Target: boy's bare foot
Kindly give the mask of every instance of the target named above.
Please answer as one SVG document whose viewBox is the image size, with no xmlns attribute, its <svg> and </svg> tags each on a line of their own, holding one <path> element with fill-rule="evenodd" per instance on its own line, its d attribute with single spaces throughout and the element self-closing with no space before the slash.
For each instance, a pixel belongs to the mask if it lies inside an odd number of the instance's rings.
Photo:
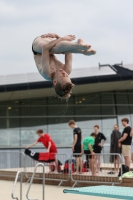
<svg viewBox="0 0 133 200">
<path fill-rule="evenodd" d="M 93 176 L 97 176 L 95 172 L 94 174 L 91 175 Z"/>
<path fill-rule="evenodd" d="M 78 49 L 87 51 L 87 50 L 92 46 L 88 44 L 84 44 L 84 41 L 82 39 L 78 39 L 77 44 Z"/>
<path fill-rule="evenodd" d="M 53 172 L 50 171 L 48 172 L 45 173 L 47 174 L 51 174 Z"/>
<path fill-rule="evenodd" d="M 51 173 L 53 174 L 57 174 L 58 172 L 56 170 Z"/>
<path fill-rule="evenodd" d="M 96 51 L 91 49 L 88 49 L 82 53 L 85 55 L 90 56 L 96 54 Z"/>
<path fill-rule="evenodd" d="M 75 172 L 72 174 L 77 175 L 79 174 L 79 172 Z"/>
</svg>

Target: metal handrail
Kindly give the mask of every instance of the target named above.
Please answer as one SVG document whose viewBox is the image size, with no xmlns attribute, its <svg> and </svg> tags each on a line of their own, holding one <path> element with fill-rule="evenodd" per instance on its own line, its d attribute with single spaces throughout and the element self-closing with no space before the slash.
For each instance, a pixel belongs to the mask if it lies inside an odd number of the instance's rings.
<svg viewBox="0 0 133 200">
<path fill-rule="evenodd" d="M 3 151 L 0 150 L 0 156 L 1 158 L 1 153 L 7 156 L 6 160 L 7 158 L 8 162 L 10 159 L 9 159 L 11 155 L 16 155 L 16 157 L 14 163 L 13 162 L 14 167 L 11 167 L 11 164 L 8 165 L 8 163 L 5 167 L 5 165 L 1 167 L 1 165 L 0 166 L 0 177 L 11 177 L 15 178 L 16 176 L 16 172 L 15 174 L 13 173 L 9 174 L 4 172 L 6 172 L 6 171 L 14 168 L 16 169 L 12 171 L 14 172 L 19 171 L 24 171 L 24 167 L 22 166 L 24 165 L 25 167 L 25 156 L 24 152 L 18 151 L 10 151 L 12 150 L 8 151 L 10 150 L 7 151 L 3 150 L 5 151 L 1 150 Z M 2 161 L 0 164 L 4 164 L 3 163 Z M 21 164 L 23 163 L 23 165 Z"/>
<path fill-rule="evenodd" d="M 81 180 L 76 177 L 76 179 L 73 178 L 72 168 L 72 164 L 70 170 L 71 168 L 71 179 L 74 183 L 72 187 L 76 187 L 74 186 L 79 182 L 80 183 L 84 182 L 82 183 L 88 182 L 86 183 L 93 182 L 94 184 L 94 180 L 87 180 L 83 179 Z M 117 154 L 113 153 L 102 153 L 98 154 L 98 153 L 94 155 L 104 156 L 108 155 L 111 156 L 109 155 L 115 156 L 119 156 L 120 160 L 120 169 L 122 172 L 122 156 L 121 155 L 116 153 Z M 95 183 L 102 184 L 100 183 L 104 184 L 108 184 L 117 185 L 121 183 L 122 181 L 122 177 L 121 175 L 121 180 L 120 178 L 118 182 L 114 182 L 111 178 L 112 181 L 111 182 L 107 181 L 103 181 L 103 182 L 100 180 L 96 180 Z M 74 154 L 75 155 L 79 155 L 79 153 L 74 153 L 73 155 L 72 153 L 70 160 L 72 160 Z M 98 175 L 97 177 L 99 177 Z M 108 178 L 107 176 L 106 178 Z M 89 157 L 89 154 L 88 155 Z"/>
<path fill-rule="evenodd" d="M 58 184 L 59 187 L 63 182 L 67 182 L 70 178 L 70 169 L 66 177 L 65 173 L 58 173 L 61 175 L 54 177 L 56 178 L 54 178 L 50 176 L 49 175 L 45 177 L 45 180 L 54 181 L 52 180 L 57 181 L 59 182 L 59 186 Z M 31 178 L 32 177 L 31 172 L 33 173 L 33 171 L 31 171 L 27 170 L 28 165 L 27 162 L 28 161 L 27 158 L 29 159 L 29 157 L 32 161 L 32 157 L 31 159 L 30 157 L 26 155 L 25 158 L 25 163 L 24 170 L 25 176 L 28 180 L 27 181 L 28 184 L 30 182 Z M 63 161 L 70 160 L 70 158 L 68 154 L 63 154 L 65 153 L 61 154 L 58 154 L 57 152 L 56 156 L 57 154 L 57 159 L 58 157 L 63 159 Z M 38 180 L 42 180 L 42 177 L 38 176 L 40 177 L 36 176 L 38 177 L 34 177 L 34 179 Z M 36 166 L 36 164 L 33 166 L 31 167 L 34 167 Z M 34 170 L 33 168 L 30 170 Z M 64 157 L 59 157 L 62 156 Z M 30 167 L 32 164 L 31 162 L 31 164 Z"/>
<path fill-rule="evenodd" d="M 11 195 L 12 199 L 14 199 L 18 200 L 18 197 L 14 197 L 14 193 L 16 188 L 17 181 L 19 177 L 20 174 L 20 200 L 22 200 L 22 179 L 23 173 L 20 171 L 18 171 L 16 175 L 14 185 L 13 186 Z"/>
<path fill-rule="evenodd" d="M 44 189 L 45 179 L 45 175 L 44 177 L 45 173 L 45 168 L 43 163 L 38 163 L 35 167 L 33 174 L 31 178 L 31 180 L 26 194 L 26 198 L 29 200 L 38 200 L 36 199 L 31 199 L 28 197 L 31 186 L 36 172 L 38 166 L 42 166 L 43 170 L 43 174 L 42 185 L 42 200 L 44 200 Z"/>
</svg>

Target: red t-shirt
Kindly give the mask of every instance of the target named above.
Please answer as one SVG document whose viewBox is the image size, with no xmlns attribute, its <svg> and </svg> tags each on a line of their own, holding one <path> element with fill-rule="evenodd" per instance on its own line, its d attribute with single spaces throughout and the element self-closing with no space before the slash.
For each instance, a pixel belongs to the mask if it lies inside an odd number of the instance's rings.
<svg viewBox="0 0 133 200">
<path fill-rule="evenodd" d="M 42 142 L 45 147 L 48 148 L 49 142 L 51 142 L 50 153 L 57 153 L 57 149 L 55 144 L 49 135 L 50 134 L 44 134 L 44 136 L 42 136 L 36 141 L 38 142 Z"/>
</svg>

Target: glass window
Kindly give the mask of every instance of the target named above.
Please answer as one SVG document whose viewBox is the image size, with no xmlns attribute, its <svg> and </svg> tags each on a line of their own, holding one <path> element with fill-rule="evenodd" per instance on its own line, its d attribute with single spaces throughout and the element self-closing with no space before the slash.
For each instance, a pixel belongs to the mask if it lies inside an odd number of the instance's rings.
<svg viewBox="0 0 133 200">
<path fill-rule="evenodd" d="M 13 106 L 10 104 L 7 108 L 7 116 L 20 116 L 20 110 L 18 106 Z"/>
<path fill-rule="evenodd" d="M 21 122 L 21 127 L 31 127 L 42 126 L 47 124 L 47 117 L 41 117 L 43 118 L 39 117 L 25 117 L 21 118 L 20 124 Z"/>
<path fill-rule="evenodd" d="M 7 119 L 5 118 L 0 117 L 0 129 L 8 128 L 7 127 Z"/>
<path fill-rule="evenodd" d="M 9 128 L 5 129 L 0 129 L 0 146 L 13 146 L 11 147 L 15 146 L 19 146 L 20 145 L 20 141 L 19 128 Z"/>
<path fill-rule="evenodd" d="M 90 117 L 84 118 L 86 117 L 83 118 L 75 117 L 75 119 L 77 123 L 77 124 L 81 129 L 85 128 L 83 129 L 89 129 L 93 131 L 93 127 L 96 125 L 99 125 L 100 128 L 102 124 L 101 123 L 101 118 L 94 117 Z"/>
<path fill-rule="evenodd" d="M 75 115 L 84 115 L 82 116 L 86 115 L 90 116 L 91 115 L 101 115 L 100 99 L 100 95 L 99 93 L 97 94 L 92 94 L 88 95 L 76 96 L 75 101 Z"/>
<path fill-rule="evenodd" d="M 36 129 L 37 131 L 36 127 L 35 130 L 32 126 L 29 131 L 29 129 L 21 129 L 21 143 L 22 147 L 24 145 L 26 145 L 24 146 L 29 145 L 36 141 L 38 137 L 37 138 Z"/>
<path fill-rule="evenodd" d="M 30 106 L 21 106 L 21 116 L 46 116 L 47 115 L 47 111 L 46 106 L 34 106 L 28 105 Z"/>
<path fill-rule="evenodd" d="M 102 93 L 101 96 L 101 103 L 102 111 L 102 115 L 115 115 L 116 114 L 115 110 L 114 99 L 114 94 L 112 93 Z"/>
<path fill-rule="evenodd" d="M 8 115 L 7 114 L 7 108 L 4 106 L 0 106 L 0 117 Z"/>
<path fill-rule="evenodd" d="M 133 128 L 133 114 L 130 115 L 131 119 L 130 124 Z"/>
<path fill-rule="evenodd" d="M 118 119 L 109 117 L 107 118 L 102 118 L 102 128 L 107 129 L 113 129 L 114 125 L 117 124 L 117 120 Z"/>
<path fill-rule="evenodd" d="M 126 115 L 129 114 L 129 108 L 128 101 L 128 97 L 126 92 L 121 93 L 117 92 L 116 95 L 117 110 L 117 114 L 121 115 L 125 115 L 124 114 Z"/>
<path fill-rule="evenodd" d="M 65 129 L 60 127 L 60 124 L 58 124 L 59 126 L 58 128 L 52 129 L 50 127 L 49 132 L 49 133 L 51 137 L 56 144 L 56 145 L 63 146 L 72 146 L 73 138 L 73 130 L 69 128 L 69 127 Z"/>
<path fill-rule="evenodd" d="M 51 116 L 63 116 L 61 117 L 68 115 L 73 115 L 74 113 L 73 100 L 72 96 L 68 101 L 59 99 L 55 98 L 57 99 L 52 98 L 54 99 L 49 98 L 48 101 L 48 107 L 47 105 L 48 111 L 48 115 Z"/>
<path fill-rule="evenodd" d="M 130 115 L 131 118 L 130 125 L 133 126 L 133 92 L 131 91 L 129 91 L 128 94 L 129 105 Z"/>
<path fill-rule="evenodd" d="M 56 117 L 57 118 L 53 118 L 51 119 L 50 117 L 49 121 L 50 121 L 48 125 L 48 132 L 56 144 L 61 146 L 65 145 L 63 146 L 70 146 L 72 144 L 73 138 L 73 129 L 71 129 L 68 125 L 69 120 L 74 118 L 70 118 L 65 116 L 64 118 Z"/>
</svg>

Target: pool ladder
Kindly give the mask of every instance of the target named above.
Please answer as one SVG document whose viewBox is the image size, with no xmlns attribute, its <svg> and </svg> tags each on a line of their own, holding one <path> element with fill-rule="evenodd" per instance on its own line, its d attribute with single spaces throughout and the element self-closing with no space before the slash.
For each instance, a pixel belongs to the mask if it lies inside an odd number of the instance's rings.
<svg viewBox="0 0 133 200">
<path fill-rule="evenodd" d="M 22 199 L 22 182 L 23 176 L 23 172 L 19 171 L 18 171 L 15 178 L 15 182 L 14 182 L 11 195 L 12 199 L 14 199 L 19 200 L 19 198 L 18 197 L 14 197 L 15 189 L 16 189 L 16 185 L 19 177 L 20 177 L 20 200 L 23 200 Z"/>
<path fill-rule="evenodd" d="M 44 194 L 45 178 L 45 169 L 44 164 L 40 163 L 39 163 L 35 166 L 33 174 L 30 181 L 28 189 L 26 195 L 27 200 L 38 200 L 36 199 L 30 199 L 29 196 L 29 192 L 34 179 L 35 174 L 38 167 L 39 166 L 41 166 L 43 169 L 42 185 L 42 200 L 44 200 Z M 14 184 L 13 186 L 11 195 L 12 199 L 14 199 L 19 200 L 19 199 L 18 197 L 14 197 L 14 194 L 18 178 L 20 177 L 20 200 L 22 200 L 22 186 L 23 172 L 18 171 L 16 175 Z"/>
</svg>

